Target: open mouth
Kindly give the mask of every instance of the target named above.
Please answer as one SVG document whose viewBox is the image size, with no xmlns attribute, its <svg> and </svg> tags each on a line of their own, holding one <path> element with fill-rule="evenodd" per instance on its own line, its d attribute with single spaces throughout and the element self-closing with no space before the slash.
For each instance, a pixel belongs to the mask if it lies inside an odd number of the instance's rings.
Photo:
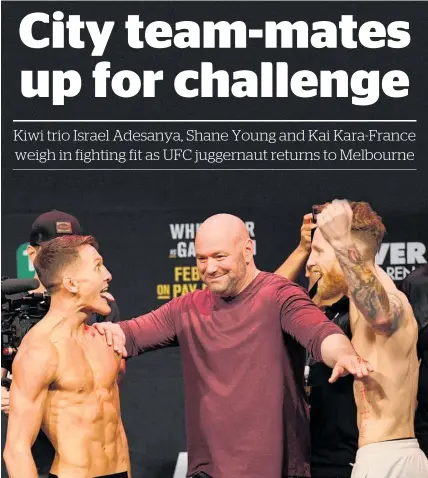
<svg viewBox="0 0 428 478">
<path fill-rule="evenodd" d="M 114 297 L 108 292 L 108 286 L 101 290 L 100 295 L 102 298 L 108 302 L 114 301 Z"/>
</svg>

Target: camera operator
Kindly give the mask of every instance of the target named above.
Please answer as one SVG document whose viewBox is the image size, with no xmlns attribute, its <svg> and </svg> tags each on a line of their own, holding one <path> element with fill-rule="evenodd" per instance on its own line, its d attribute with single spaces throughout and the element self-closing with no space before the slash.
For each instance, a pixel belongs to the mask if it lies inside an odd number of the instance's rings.
<svg viewBox="0 0 428 478">
<path fill-rule="evenodd" d="M 309 372 L 306 369 L 307 388 L 309 392 L 311 449 L 311 478 L 350 478 L 352 471 L 351 463 L 354 463 L 358 445 L 357 411 L 354 398 L 353 387 L 353 376 L 347 376 L 333 384 L 328 383 L 331 371 L 325 364 L 308 359 Z M 309 281 L 308 290 L 310 296 L 316 305 L 325 313 L 327 317 L 344 331 L 348 338 L 351 338 L 349 311 L 349 299 L 334 289 L 335 277 L 333 271 L 321 271 L 313 267 L 306 266 L 306 276 Z M 317 206 L 313 206 L 313 214 L 306 214 L 303 219 L 300 243 L 275 273 L 295 281 L 305 266 L 311 252 L 311 241 L 316 225 Z M 318 281 L 323 273 L 324 286 L 318 289 Z"/>
<path fill-rule="evenodd" d="M 31 228 L 29 244 L 27 248 L 28 259 L 33 263 L 37 255 L 44 243 L 59 236 L 68 235 L 82 235 L 82 229 L 78 220 L 73 216 L 67 213 L 56 210 L 52 210 L 41 215 L 34 221 Z M 44 478 L 48 475 L 54 456 L 54 449 L 44 433 L 41 430 L 32 448 L 32 452 L 40 478 Z M 87 324 L 92 325 L 97 322 L 102 322 L 106 321 L 117 322 L 120 320 L 119 310 L 115 302 L 110 302 L 111 312 L 106 318 L 98 314 L 93 314 L 88 320 Z M 1 395 L 1 410 L 7 415 L 9 412 L 9 392 L 8 388 L 2 386 Z M 5 357 L 2 353 L 1 372 L 1 377 L 6 378 L 11 371 L 12 362 L 13 358 Z M 34 294 L 47 292 L 44 286 L 40 283 L 39 287 L 31 292 Z M 125 370 L 125 361 L 122 360 L 120 373 L 122 377 Z M 17 294 L 12 298 L 16 299 L 20 296 Z M 24 292 L 21 297 L 28 295 Z M 37 273 L 35 273 L 35 279 L 37 279 Z"/>
</svg>

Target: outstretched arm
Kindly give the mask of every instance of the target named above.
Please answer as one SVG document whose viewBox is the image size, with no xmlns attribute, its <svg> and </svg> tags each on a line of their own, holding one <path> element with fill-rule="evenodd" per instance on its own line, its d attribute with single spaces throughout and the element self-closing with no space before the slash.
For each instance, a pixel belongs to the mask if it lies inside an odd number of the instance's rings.
<svg viewBox="0 0 428 478">
<path fill-rule="evenodd" d="M 307 349 L 313 358 L 318 361 L 322 361 L 333 369 L 329 382 L 333 383 L 339 378 L 350 373 L 359 378 L 367 376 L 373 369 L 370 364 L 358 356 L 351 343 L 339 327 L 328 319 L 299 287 L 293 284 L 287 283 L 278 293 L 278 299 L 282 305 L 281 310 L 281 324 L 284 331 L 292 336 Z"/>
<path fill-rule="evenodd" d="M 174 311 L 180 298 L 176 298 L 153 311 L 149 313 L 127 321 L 122 321 L 114 324 L 110 322 L 103 322 L 94 324 L 94 327 L 100 334 L 105 335 L 108 346 L 113 346 L 115 351 L 123 354 L 124 357 L 132 357 L 147 351 L 167 346 L 175 343 L 177 335 L 174 322 Z"/>
<path fill-rule="evenodd" d="M 31 448 L 38 434 L 42 420 L 49 386 L 54 381 L 56 366 L 56 351 L 52 345 L 41 344 L 31 347 L 21 346 L 13 365 L 13 379 L 10 394 L 10 409 L 6 443 L 4 451 L 4 458 L 10 478 L 38 478 L 36 466 L 31 453 Z"/>
<path fill-rule="evenodd" d="M 349 294 L 356 306 L 367 321 L 378 334 L 391 335 L 400 327 L 404 313 L 404 306 L 398 292 L 395 294 L 387 291 L 375 273 L 375 264 L 363 258 L 362 245 L 352 240 L 351 236 L 352 210 L 348 202 L 335 200 L 332 204 L 327 206 L 318 217 L 317 222 L 324 237 L 333 247 L 346 279 Z"/>
</svg>

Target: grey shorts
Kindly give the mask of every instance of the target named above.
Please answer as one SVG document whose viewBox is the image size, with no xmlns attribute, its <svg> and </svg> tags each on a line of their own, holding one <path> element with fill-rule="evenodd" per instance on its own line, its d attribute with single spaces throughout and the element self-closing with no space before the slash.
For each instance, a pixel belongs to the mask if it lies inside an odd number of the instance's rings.
<svg viewBox="0 0 428 478">
<path fill-rule="evenodd" d="M 428 478 L 428 460 L 420 448 L 416 439 L 403 439 L 401 440 L 396 440 L 380 442 L 363 446 L 358 451 L 356 457 L 356 461 L 353 467 L 351 478 Z"/>
</svg>

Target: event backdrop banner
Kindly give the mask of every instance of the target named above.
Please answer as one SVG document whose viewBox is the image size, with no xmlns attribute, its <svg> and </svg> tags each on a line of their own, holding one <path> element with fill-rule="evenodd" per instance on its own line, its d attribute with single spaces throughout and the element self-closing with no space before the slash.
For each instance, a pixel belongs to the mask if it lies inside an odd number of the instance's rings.
<svg viewBox="0 0 428 478">
<path fill-rule="evenodd" d="M 203 287 L 196 268 L 195 235 L 200 224 L 210 215 L 226 211 L 242 218 L 255 245 L 255 262 L 261 270 L 275 271 L 299 243 L 301 220 L 313 205 L 339 198 L 368 201 L 382 217 L 388 230 L 376 260 L 397 284 L 413 269 L 427 262 L 428 233 L 427 156 L 428 52 L 426 46 L 428 11 L 424 2 L 7 2 L 2 2 L 2 276 L 28 278 L 35 273 L 26 253 L 32 221 L 40 214 L 55 208 L 76 215 L 86 233 L 95 235 L 113 278 L 111 288 L 124 319 L 138 316 L 182 295 Z M 179 453 L 186 451 L 183 385 L 179 347 L 172 347 L 129 360 L 121 391 L 122 414 L 129 441 L 133 478 L 185 478 L 181 467 L 174 476 Z M 7 421 L 2 419 L 2 445 Z M 303 273 L 298 282 L 306 285 Z"/>
</svg>

